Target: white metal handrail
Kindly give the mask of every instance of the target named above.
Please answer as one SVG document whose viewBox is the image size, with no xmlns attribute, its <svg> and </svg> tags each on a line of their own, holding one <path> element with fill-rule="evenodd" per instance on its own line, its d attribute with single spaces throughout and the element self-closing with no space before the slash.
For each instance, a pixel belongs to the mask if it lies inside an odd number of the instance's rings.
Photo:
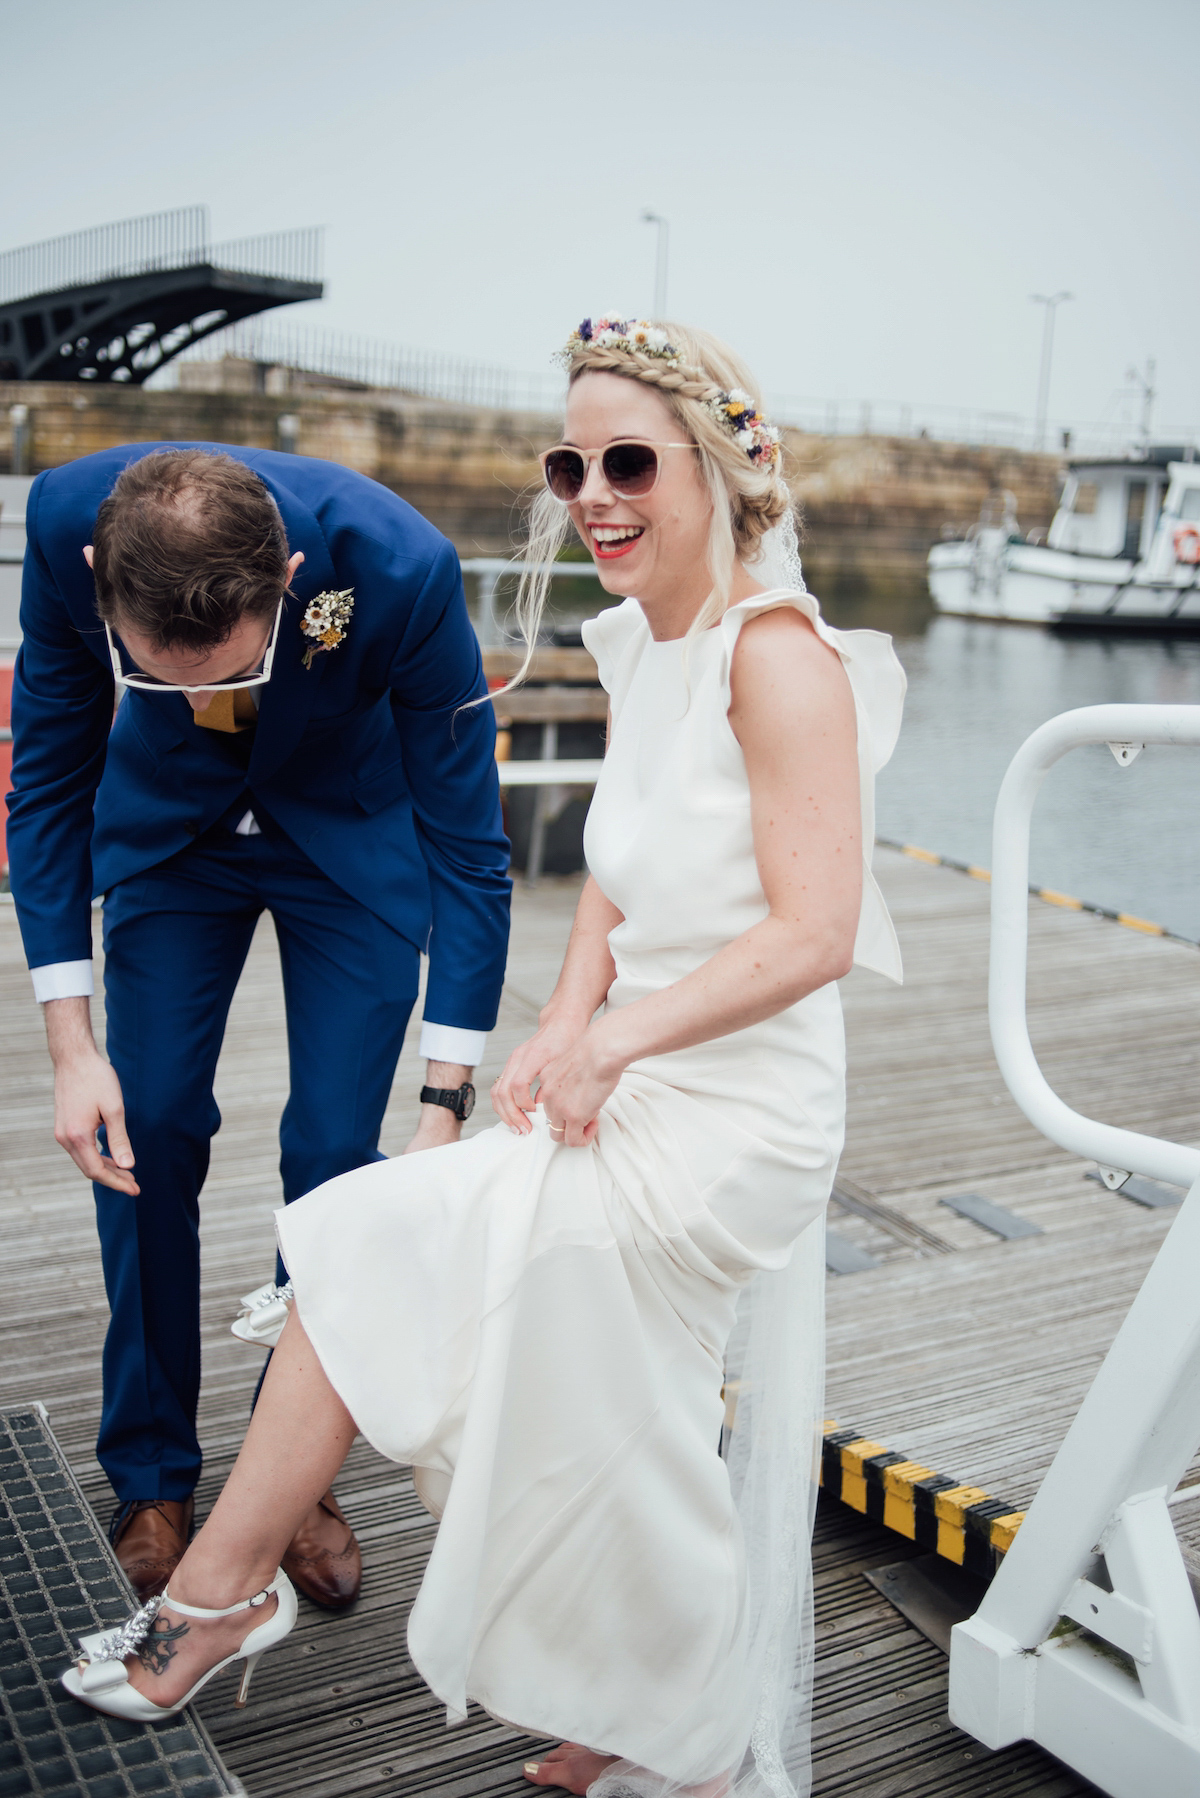
<svg viewBox="0 0 1200 1798">
<path fill-rule="evenodd" d="M 951 1631 L 949 1718 L 993 1749 L 1031 1738 L 1114 1798 L 1193 1798 L 1200 1789 L 1200 1618 L 1170 1511 L 1171 1499 L 1192 1497 L 1180 1484 L 1200 1439 L 1200 1309 L 1195 1278 L 1200 1249 L 1200 1152 L 1092 1121 L 1065 1106 L 1044 1080 L 1030 1044 L 1025 1014 L 1029 825 L 1039 785 L 1049 767 L 1074 746 L 1106 743 L 1125 766 L 1149 743 L 1200 747 L 1200 706 L 1114 706 L 1089 707 L 1061 715 L 1033 734 L 1016 754 L 1003 783 L 995 814 L 990 1010 L 993 1042 L 1005 1080 L 1026 1115 L 1054 1142 L 1108 1166 L 1114 1181 L 1134 1170 L 1191 1187 L 975 1615 Z M 1051 1351 L 1043 1375 L 1053 1384 L 1059 1369 Z"/>
<path fill-rule="evenodd" d="M 596 785 L 603 765 L 602 759 L 526 760 L 506 760 L 496 764 L 501 787 L 561 785 L 570 786 Z"/>
<path fill-rule="evenodd" d="M 1038 1064 L 1029 1036 L 1026 1008 L 1030 821 L 1038 792 L 1048 769 L 1073 747 L 1108 744 L 1121 765 L 1128 765 L 1146 744 L 1200 747 L 1200 706 L 1106 705 L 1076 709 L 1050 720 L 1031 735 L 1012 760 L 1001 787 L 994 817 L 989 1012 L 993 1047 L 1005 1082 L 1023 1112 L 1046 1136 L 1067 1150 L 1124 1174 L 1135 1172 L 1189 1188 L 1200 1174 L 1200 1151 L 1092 1120 L 1071 1109 L 1050 1087 Z"/>
<path fill-rule="evenodd" d="M 535 563 L 517 559 L 498 557 L 477 557 L 464 560 L 459 564 L 463 572 L 484 575 L 500 575 L 519 574 L 527 570 L 542 571 L 573 578 L 577 576 L 598 576 L 599 570 L 594 562 L 557 561 L 546 563 Z"/>
</svg>

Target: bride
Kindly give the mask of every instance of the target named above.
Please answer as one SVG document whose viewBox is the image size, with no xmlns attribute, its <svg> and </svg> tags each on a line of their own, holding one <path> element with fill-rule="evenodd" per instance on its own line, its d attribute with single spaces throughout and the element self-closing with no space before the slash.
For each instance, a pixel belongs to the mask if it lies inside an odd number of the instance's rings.
<svg viewBox="0 0 1200 1798">
<path fill-rule="evenodd" d="M 520 609 L 530 644 L 545 596 L 546 567 L 573 526 L 619 603 L 584 627 L 611 705 L 609 747 L 586 829 L 589 870 L 560 978 L 534 1036 L 512 1054 L 491 1095 L 501 1124 L 467 1142 L 358 1169 L 276 1214 L 295 1297 L 237 1464 L 164 1594 L 113 1635 L 88 1638 L 67 1689 L 102 1711 L 153 1722 L 182 1706 L 222 1665 L 243 1664 L 242 1699 L 258 1657 L 291 1629 L 296 1601 L 278 1563 L 296 1524 L 329 1486 L 360 1429 L 385 1457 L 413 1466 L 418 1493 L 441 1523 L 407 1633 L 412 1660 L 455 1722 L 473 1700 L 518 1729 L 559 1742 L 523 1769 L 530 1783 L 601 1795 L 785 1798 L 808 1790 L 809 1554 L 823 1376 L 823 1216 L 844 1135 L 844 1048 L 837 981 L 855 961 L 899 979 L 899 949 L 870 870 L 874 778 L 898 731 L 904 679 L 886 636 L 829 629 L 801 581 L 779 444 L 740 361 L 706 333 L 609 317 L 583 321 L 563 351 L 570 381 L 563 442 L 543 455 Z"/>
</svg>

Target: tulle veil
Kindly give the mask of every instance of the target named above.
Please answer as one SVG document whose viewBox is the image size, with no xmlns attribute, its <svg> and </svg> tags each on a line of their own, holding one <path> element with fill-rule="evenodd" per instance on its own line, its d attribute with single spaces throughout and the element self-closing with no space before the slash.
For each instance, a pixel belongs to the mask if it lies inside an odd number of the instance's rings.
<svg viewBox="0 0 1200 1798">
<path fill-rule="evenodd" d="M 737 1673 L 727 1668 L 724 1689 L 705 1693 L 705 1705 L 719 1704 L 726 1712 L 721 1736 L 726 1746 L 720 1767 L 700 1760 L 685 1776 L 668 1777 L 627 1761 L 615 1764 L 590 1786 L 587 1798 L 808 1798 L 810 1791 L 810 1724 L 814 1641 L 812 1599 L 811 1542 L 817 1497 L 824 1382 L 825 1225 L 823 1217 L 803 1231 L 786 1266 L 757 1274 L 742 1294 L 727 1361 L 727 1426 L 723 1445 L 741 1531 L 745 1580 Z M 678 1719 L 662 1733 L 663 1760 L 679 1766 L 686 1722 Z M 711 1712 L 704 1732 L 711 1742 Z"/>
</svg>

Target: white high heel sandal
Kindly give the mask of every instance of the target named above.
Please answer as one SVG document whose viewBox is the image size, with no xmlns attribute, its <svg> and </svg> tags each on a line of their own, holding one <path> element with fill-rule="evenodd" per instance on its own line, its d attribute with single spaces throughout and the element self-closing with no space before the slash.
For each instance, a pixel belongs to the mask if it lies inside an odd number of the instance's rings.
<svg viewBox="0 0 1200 1798">
<path fill-rule="evenodd" d="M 68 1693 L 98 1711 L 132 1721 L 152 1723 L 169 1719 L 188 1706 L 211 1679 L 234 1661 L 246 1662 L 234 1706 L 245 1706 L 253 1673 L 262 1654 L 289 1635 L 298 1615 L 295 1590 L 281 1568 L 269 1586 L 246 1600 L 218 1610 L 182 1604 L 165 1593 L 153 1597 L 116 1631 L 80 1637 L 81 1658 L 60 1677 Z M 174 1706 L 158 1706 L 130 1684 L 125 1659 L 139 1650 L 164 1605 L 183 1616 L 210 1620 L 261 1607 L 273 1594 L 278 1600 L 274 1614 L 247 1635 L 239 1649 L 206 1671 Z"/>
</svg>

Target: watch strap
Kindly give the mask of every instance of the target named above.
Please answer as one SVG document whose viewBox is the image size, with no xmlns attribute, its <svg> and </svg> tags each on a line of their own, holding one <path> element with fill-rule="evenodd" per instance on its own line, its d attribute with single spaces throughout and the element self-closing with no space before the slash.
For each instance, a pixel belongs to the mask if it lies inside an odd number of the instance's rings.
<svg viewBox="0 0 1200 1798">
<path fill-rule="evenodd" d="M 420 1092 L 420 1103 L 425 1104 L 435 1104 L 450 1110 L 463 1122 L 470 1113 L 471 1105 L 475 1095 L 473 1086 L 468 1082 L 461 1087 L 453 1089 L 446 1089 L 423 1085 Z"/>
</svg>

